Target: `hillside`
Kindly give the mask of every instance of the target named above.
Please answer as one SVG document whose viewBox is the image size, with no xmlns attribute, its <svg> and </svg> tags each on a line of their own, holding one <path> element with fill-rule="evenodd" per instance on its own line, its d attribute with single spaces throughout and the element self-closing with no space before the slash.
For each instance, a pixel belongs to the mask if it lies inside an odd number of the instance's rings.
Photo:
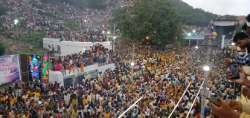
<svg viewBox="0 0 250 118">
<path fill-rule="evenodd" d="M 170 0 L 171 4 L 173 4 L 174 7 L 177 13 L 184 24 L 189 25 L 206 26 L 210 23 L 210 21 L 216 18 L 217 16 L 217 15 L 207 12 L 201 9 L 196 9 L 186 3 L 181 0 Z"/>
<path fill-rule="evenodd" d="M 18 2 L 15 0 L 0 0 L 0 27 L 2 38 L 6 37 L 6 40 L 16 40 L 37 49 L 41 48 L 41 38 L 44 37 L 60 38 L 63 37 L 67 40 L 73 37 L 76 41 L 77 40 L 89 34 L 83 34 L 91 28 L 99 32 L 104 30 L 113 29 L 112 23 L 110 26 L 109 21 L 112 16 L 112 12 L 118 8 L 123 7 L 129 4 L 133 4 L 133 0 L 70 0 L 19 0 Z M 177 13 L 183 24 L 188 25 L 207 26 L 212 19 L 216 18 L 216 15 L 204 11 L 200 9 L 195 9 L 189 5 L 180 0 L 169 0 L 173 6 Z M 18 24 L 14 26 L 13 21 L 16 19 L 20 20 Z M 15 45 L 18 47 L 18 43 Z M 25 47 L 24 45 L 19 47 Z"/>
<path fill-rule="evenodd" d="M 186 3 L 181 0 L 169 0 L 179 16 L 182 22 L 187 25 L 192 25 L 205 26 L 213 19 L 217 17 L 217 15 L 207 12 L 201 9 L 196 9 Z M 91 8 L 98 9 L 105 8 L 110 5 L 113 4 L 111 5 L 119 6 L 121 1 L 124 3 L 132 3 L 130 2 L 134 0 L 129 0 L 129 2 L 125 0 L 52 0 L 54 1 L 48 0 L 43 0 L 43 1 L 48 3 L 52 3 L 59 2 L 57 3 L 64 2 L 79 8 Z"/>
</svg>

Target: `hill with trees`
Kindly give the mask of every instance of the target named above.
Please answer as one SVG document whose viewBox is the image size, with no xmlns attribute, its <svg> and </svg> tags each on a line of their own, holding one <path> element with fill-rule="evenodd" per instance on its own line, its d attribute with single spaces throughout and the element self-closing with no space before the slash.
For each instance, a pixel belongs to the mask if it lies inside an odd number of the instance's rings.
<svg viewBox="0 0 250 118">
<path fill-rule="evenodd" d="M 33 29 L 27 29 L 28 24 L 30 19 L 21 15 L 25 14 L 29 14 L 32 9 L 36 10 L 32 12 L 34 19 L 50 19 L 53 25 L 54 22 L 62 21 L 64 24 L 64 28 L 71 29 L 82 30 L 79 28 L 79 24 L 76 19 L 69 19 L 69 15 L 73 15 L 74 17 L 85 16 L 80 13 L 87 12 L 92 16 L 99 11 L 102 11 L 97 15 L 99 19 L 106 16 L 109 21 L 110 15 L 109 11 L 115 11 L 112 16 L 116 16 L 112 21 L 116 18 L 116 21 L 111 23 L 112 27 L 114 23 L 118 24 L 125 23 L 127 24 L 123 25 L 117 25 L 121 32 L 124 31 L 124 36 L 129 37 L 133 37 L 133 39 L 145 40 L 146 39 L 151 39 L 151 42 L 155 44 L 162 45 L 167 43 L 171 43 L 179 40 L 181 36 L 181 30 L 183 25 L 188 25 L 207 26 L 211 20 L 217 17 L 217 15 L 206 12 L 200 9 L 195 9 L 181 0 L 144 0 L 145 4 L 143 5 L 148 5 L 148 7 L 144 8 L 142 6 L 134 4 L 138 8 L 132 8 L 131 12 L 125 12 L 128 11 L 124 9 L 127 0 L 59 0 L 39 0 L 35 1 L 23 0 L 22 6 L 14 6 L 23 9 L 18 12 L 14 10 L 10 6 L 4 7 L 4 2 L 0 2 L 0 16 L 3 15 L 8 19 L 12 19 L 13 21 L 13 16 L 17 17 L 21 16 L 20 22 L 20 26 L 18 26 L 18 30 L 16 32 L 17 26 L 16 26 L 10 30 L 5 30 L 1 27 L 2 21 L 0 24 L 0 30 L 4 30 L 1 34 L 3 37 L 7 37 L 6 40 L 12 39 L 16 41 L 15 35 L 18 34 L 18 41 L 31 46 L 25 46 L 28 47 L 37 48 L 41 48 L 41 42 L 41 38 L 44 37 L 46 31 L 43 28 L 37 31 L 33 31 Z M 136 3 L 142 0 L 131 0 L 128 2 Z M 123 29 L 129 26 L 132 30 L 131 31 Z M 8 25 L 12 22 L 3 22 Z M 56 5 L 54 9 L 49 7 Z M 131 21 L 123 22 L 127 19 Z M 153 4 L 149 3 L 153 1 Z M 6 15 L 6 11 L 9 11 Z M 133 24 L 137 22 L 139 24 Z M 6 46 L 7 48 L 12 46 Z M 72 14 L 72 12 L 76 14 Z M 51 8 L 48 10 L 46 9 Z"/>
<path fill-rule="evenodd" d="M 175 11 L 169 2 L 164 0 L 137 0 L 134 5 L 130 7 L 125 7 L 121 9 L 114 13 L 114 19 L 111 21 L 116 24 L 120 30 L 122 34 L 122 36 L 132 40 L 133 41 L 137 41 L 141 42 L 146 40 L 152 44 L 157 45 L 161 47 L 165 46 L 167 44 L 174 43 L 178 42 L 178 39 L 181 39 L 181 24 L 179 19 Z"/>
<path fill-rule="evenodd" d="M 171 3 L 177 14 L 180 18 L 183 23 L 187 25 L 205 26 L 207 26 L 210 22 L 212 20 L 219 16 L 215 15 L 217 14 L 213 14 L 205 11 L 201 9 L 194 8 L 181 0 L 167 0 Z"/>
<path fill-rule="evenodd" d="M 122 36 L 133 41 L 137 41 L 141 42 L 146 40 L 150 42 L 151 44 L 160 46 L 164 46 L 168 44 L 173 44 L 177 43 L 178 44 L 182 42 L 182 33 L 183 25 L 207 26 L 211 20 L 215 19 L 217 16 L 213 14 L 204 11 L 200 9 L 195 9 L 189 5 L 180 0 L 136 0 L 133 5 L 127 6 L 114 11 L 112 23 L 115 23 L 121 32 Z"/>
</svg>

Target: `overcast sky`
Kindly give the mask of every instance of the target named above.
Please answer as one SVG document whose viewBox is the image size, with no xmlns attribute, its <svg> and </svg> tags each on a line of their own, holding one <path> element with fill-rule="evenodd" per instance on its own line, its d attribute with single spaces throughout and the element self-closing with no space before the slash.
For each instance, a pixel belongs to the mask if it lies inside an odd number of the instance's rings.
<svg viewBox="0 0 250 118">
<path fill-rule="evenodd" d="M 195 8 L 201 8 L 205 10 L 216 14 L 223 15 L 245 15 L 250 14 L 250 0 L 182 0 L 185 2 L 189 4 Z"/>
</svg>

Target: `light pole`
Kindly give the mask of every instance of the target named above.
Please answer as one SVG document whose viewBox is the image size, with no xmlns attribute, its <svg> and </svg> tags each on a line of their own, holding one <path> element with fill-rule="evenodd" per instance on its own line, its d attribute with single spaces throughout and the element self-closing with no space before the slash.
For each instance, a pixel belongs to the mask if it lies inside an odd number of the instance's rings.
<svg viewBox="0 0 250 118">
<path fill-rule="evenodd" d="M 189 41 L 189 48 L 191 44 L 191 39 L 192 33 L 188 32 L 190 33 L 187 33 L 187 34 Z"/>
<path fill-rule="evenodd" d="M 87 28 L 87 33 L 89 30 L 89 26 L 87 22 L 88 22 L 87 19 L 84 19 L 84 27 Z M 81 27 L 82 27 L 82 26 L 81 25 Z"/>
<path fill-rule="evenodd" d="M 221 45 L 221 49 L 224 49 L 225 45 L 225 37 L 227 36 L 223 35 L 222 34 Z"/>
<path fill-rule="evenodd" d="M 114 49 L 114 44 L 117 38 L 117 36 L 113 36 L 112 45 L 112 49 L 114 52 L 115 47 Z"/>
<path fill-rule="evenodd" d="M 204 65 L 206 66 L 203 66 L 204 76 L 204 84 L 202 89 L 201 100 L 201 118 L 205 118 L 205 112 L 204 114 L 205 106 L 205 100 L 206 96 L 204 96 L 208 94 L 207 85 L 208 73 L 209 75 L 210 67 L 208 65 Z M 213 36 L 209 38 L 208 41 L 207 57 L 207 61 L 206 63 L 208 64 L 210 62 L 211 52 L 212 39 L 215 39 L 215 35 L 211 35 Z"/>
<path fill-rule="evenodd" d="M 106 36 L 108 40 L 109 41 L 110 41 L 111 35 L 110 37 L 111 33 L 109 30 L 106 32 Z"/>
<path fill-rule="evenodd" d="M 208 65 L 204 65 L 206 66 L 203 66 L 204 76 L 205 74 L 204 79 L 204 83 L 202 87 L 202 91 L 200 95 L 201 95 L 201 118 L 205 118 L 205 104 L 206 100 L 205 102 L 206 98 L 207 93 L 208 95 L 207 84 L 208 74 L 210 70 L 210 67 Z"/>
<path fill-rule="evenodd" d="M 13 24 L 14 22 L 14 27 L 16 32 L 14 32 L 18 35 L 15 35 L 15 39 L 17 40 L 19 36 L 20 32 L 18 27 L 19 23 L 19 19 L 14 19 Z"/>
<path fill-rule="evenodd" d="M 130 64 L 131 68 L 131 72 L 132 78 L 130 79 L 133 79 L 134 75 L 134 67 L 135 63 L 132 61 Z"/>
<path fill-rule="evenodd" d="M 133 47 L 132 58 L 131 67 L 132 71 L 131 69 L 132 74 L 132 78 L 134 78 L 134 64 L 135 66 L 134 57 L 135 56 L 134 52 L 135 54 L 134 45 L 133 43 Z"/>
</svg>

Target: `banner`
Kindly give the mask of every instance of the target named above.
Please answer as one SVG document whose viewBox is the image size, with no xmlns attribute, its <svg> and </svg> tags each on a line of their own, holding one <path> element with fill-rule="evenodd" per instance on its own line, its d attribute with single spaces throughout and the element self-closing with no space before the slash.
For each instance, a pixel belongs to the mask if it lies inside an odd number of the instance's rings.
<svg viewBox="0 0 250 118">
<path fill-rule="evenodd" d="M 43 56 L 42 65 L 42 78 L 43 82 L 47 82 L 46 83 L 48 82 L 49 74 L 49 55 L 48 54 L 44 54 Z"/>
<path fill-rule="evenodd" d="M 41 76 L 40 69 L 41 71 L 41 57 L 37 55 L 33 55 L 31 56 L 30 57 L 30 61 L 29 59 L 30 63 L 30 69 L 31 77 L 32 81 L 39 80 L 40 80 Z"/>
<path fill-rule="evenodd" d="M 22 79 L 21 78 L 20 64 L 19 60 L 19 56 L 17 55 L 9 55 L 5 56 L 1 56 L 0 59 L 0 85 L 12 82 L 18 80 Z"/>
</svg>

